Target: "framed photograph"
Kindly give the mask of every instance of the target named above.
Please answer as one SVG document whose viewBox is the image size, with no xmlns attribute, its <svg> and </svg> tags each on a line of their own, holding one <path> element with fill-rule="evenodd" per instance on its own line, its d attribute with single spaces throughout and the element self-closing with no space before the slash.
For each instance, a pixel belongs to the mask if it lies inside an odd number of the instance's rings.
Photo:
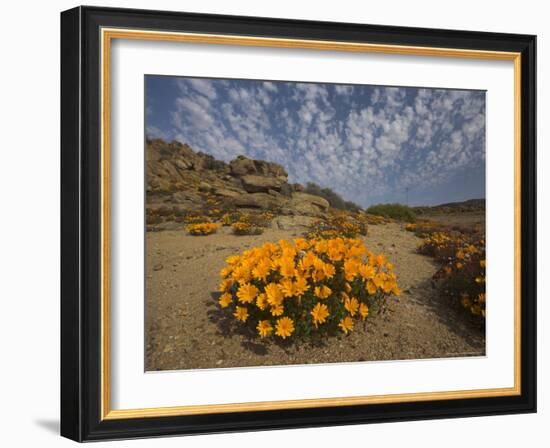
<svg viewBox="0 0 550 448">
<path fill-rule="evenodd" d="M 536 412 L 536 216 L 535 167 L 536 97 L 535 36 L 88 7 L 80 7 L 61 13 L 61 119 L 62 223 L 61 434 L 78 441 Z"/>
</svg>

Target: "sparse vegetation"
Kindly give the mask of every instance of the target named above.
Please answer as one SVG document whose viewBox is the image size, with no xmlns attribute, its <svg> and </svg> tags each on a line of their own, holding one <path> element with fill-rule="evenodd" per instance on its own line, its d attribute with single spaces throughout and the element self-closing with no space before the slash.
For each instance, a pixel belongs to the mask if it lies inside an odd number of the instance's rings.
<svg viewBox="0 0 550 448">
<path fill-rule="evenodd" d="M 471 314 L 476 317 L 485 318 L 485 273 L 486 267 L 485 236 L 474 231 L 462 231 L 450 230 L 446 226 L 435 223 L 425 224 L 419 229 L 414 229 L 418 237 L 422 233 L 423 240 L 418 249 L 419 253 L 433 257 L 440 263 L 440 268 L 432 277 L 438 284 L 442 295 L 448 297 L 455 303 L 459 304 Z"/>
<path fill-rule="evenodd" d="M 187 228 L 189 234 L 196 236 L 203 236 L 212 234 L 217 232 L 218 225 L 213 223 L 199 223 L 195 224 L 190 224 Z"/>
<path fill-rule="evenodd" d="M 232 224 L 232 230 L 234 234 L 239 235 L 258 235 L 263 233 L 263 229 L 260 227 L 252 225 L 250 222 L 244 221 L 239 221 Z"/>
<path fill-rule="evenodd" d="M 331 239 L 336 237 L 355 238 L 359 236 L 366 236 L 368 232 L 368 226 L 364 216 L 360 214 L 354 215 L 348 212 L 333 212 L 325 219 L 321 219 L 314 222 L 311 226 L 306 236 L 309 238 Z"/>
<path fill-rule="evenodd" d="M 386 218 L 390 218 L 401 221 L 410 222 L 416 222 L 416 214 L 412 208 L 402 204 L 394 203 L 392 204 L 379 204 L 371 206 L 366 210 L 369 214 L 382 216 Z"/>
</svg>

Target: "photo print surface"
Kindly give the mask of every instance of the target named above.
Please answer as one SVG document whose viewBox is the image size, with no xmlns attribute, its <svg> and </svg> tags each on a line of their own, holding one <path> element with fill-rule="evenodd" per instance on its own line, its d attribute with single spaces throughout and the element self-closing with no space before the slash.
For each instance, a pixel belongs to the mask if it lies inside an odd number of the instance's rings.
<svg viewBox="0 0 550 448">
<path fill-rule="evenodd" d="M 471 90 L 146 75 L 145 80 L 146 234 L 145 365 L 147 371 L 353 362 L 479 356 L 485 356 L 485 171 L 486 91 Z"/>
</svg>

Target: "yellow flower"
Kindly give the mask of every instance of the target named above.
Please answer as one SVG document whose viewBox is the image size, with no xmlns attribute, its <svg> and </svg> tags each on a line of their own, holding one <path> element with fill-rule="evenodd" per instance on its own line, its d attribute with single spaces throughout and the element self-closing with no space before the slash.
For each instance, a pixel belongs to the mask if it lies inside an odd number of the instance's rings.
<svg viewBox="0 0 550 448">
<path fill-rule="evenodd" d="M 351 285 L 347 282 L 345 282 L 344 287 L 347 294 L 351 293 L 352 289 Z"/>
<path fill-rule="evenodd" d="M 314 289 L 314 295 L 319 298 L 321 299 L 325 299 L 331 295 L 332 291 L 328 286 L 324 285 L 320 286 L 316 286 Z"/>
<path fill-rule="evenodd" d="M 297 253 L 296 249 L 293 244 L 288 241 L 284 240 L 280 240 L 279 245 L 281 249 L 282 255 L 283 258 L 287 258 L 291 260 L 293 260 Z"/>
<path fill-rule="evenodd" d="M 383 284 L 386 279 L 386 277 L 385 273 L 381 272 L 378 272 L 374 277 L 372 281 L 373 281 L 374 285 L 378 288 L 382 287 Z"/>
<path fill-rule="evenodd" d="M 315 270 L 312 275 L 313 280 L 318 283 L 319 282 L 323 281 L 326 277 L 323 269 L 319 270 Z"/>
<path fill-rule="evenodd" d="M 229 291 L 233 284 L 234 284 L 233 280 L 229 279 L 226 279 L 221 282 L 219 286 L 219 291 L 223 293 Z"/>
<path fill-rule="evenodd" d="M 265 259 L 260 260 L 257 265 L 253 268 L 252 273 L 253 277 L 259 280 L 266 281 L 266 279 L 270 271 L 271 267 L 271 263 L 269 259 L 267 258 L 263 258 Z"/>
<path fill-rule="evenodd" d="M 297 278 L 301 277 L 305 279 L 306 279 L 310 277 L 309 269 L 303 267 L 302 260 L 300 260 L 297 265 L 296 269 L 295 270 L 295 277 Z"/>
<path fill-rule="evenodd" d="M 237 305 L 235 313 L 233 315 L 239 320 L 245 323 L 248 317 L 248 311 L 246 307 L 242 307 L 238 306 Z"/>
<path fill-rule="evenodd" d="M 290 277 L 294 276 L 295 268 L 294 262 L 292 258 L 288 257 L 284 257 L 280 259 L 279 264 L 280 268 L 280 272 L 283 277 Z"/>
<path fill-rule="evenodd" d="M 237 294 L 240 302 L 245 303 L 252 303 L 254 299 L 255 299 L 259 292 L 258 288 L 251 284 L 245 283 L 239 287 Z"/>
<path fill-rule="evenodd" d="M 315 263 L 318 258 L 313 252 L 309 251 L 301 258 L 300 263 L 303 269 L 308 269 L 314 266 Z"/>
<path fill-rule="evenodd" d="M 279 285 L 280 289 L 285 297 L 292 297 L 294 294 L 293 282 L 290 278 L 286 278 L 282 280 L 281 281 Z"/>
<path fill-rule="evenodd" d="M 271 307 L 271 314 L 274 316 L 279 316 L 283 314 L 284 310 L 284 309 L 283 305 L 278 304 L 280 305 L 275 305 Z"/>
<path fill-rule="evenodd" d="M 276 335 L 277 335 L 284 339 L 287 337 L 291 336 L 291 335 L 294 331 L 294 325 L 292 319 L 291 319 L 287 317 L 283 317 L 279 319 L 278 320 L 276 326 Z"/>
<path fill-rule="evenodd" d="M 246 283 L 250 281 L 252 276 L 250 267 L 247 263 L 243 263 L 243 264 L 236 266 L 233 271 L 231 275 L 232 279 L 236 281 L 237 281 L 241 284 Z"/>
<path fill-rule="evenodd" d="M 328 263 L 325 263 L 323 267 L 323 271 L 326 277 L 330 279 L 331 278 L 335 275 L 335 268 L 332 264 Z"/>
<path fill-rule="evenodd" d="M 324 323 L 329 314 L 328 308 L 325 304 L 317 303 L 310 313 L 312 315 L 314 324 L 317 328 L 318 323 Z"/>
<path fill-rule="evenodd" d="M 352 331 L 354 326 L 353 320 L 349 316 L 345 316 L 340 322 L 338 326 L 340 327 L 345 334 L 348 334 L 348 332 Z"/>
<path fill-rule="evenodd" d="M 192 235 L 208 235 L 216 232 L 218 227 L 218 225 L 217 224 L 209 223 L 198 223 L 196 224 L 192 224 L 187 227 L 188 232 Z"/>
<path fill-rule="evenodd" d="M 389 278 L 391 279 L 386 279 L 382 284 L 382 289 L 385 293 L 389 293 L 393 290 L 396 285 L 396 283 L 393 279 Z"/>
<path fill-rule="evenodd" d="M 484 259 L 479 261 L 480 265 L 481 268 L 485 268 L 486 266 L 486 260 Z"/>
<path fill-rule="evenodd" d="M 259 320 L 257 327 L 256 327 L 261 338 L 262 337 L 263 338 L 268 336 L 273 332 L 273 328 L 271 324 L 268 320 L 261 320 L 260 322 Z"/>
<path fill-rule="evenodd" d="M 298 277 L 296 281 L 295 281 L 293 285 L 294 295 L 298 296 L 299 297 L 303 295 L 309 288 L 309 286 L 306 279 L 302 277 Z"/>
<path fill-rule="evenodd" d="M 228 305 L 232 303 L 232 298 L 231 294 L 227 293 L 223 293 L 219 299 L 219 303 L 222 308 L 226 308 Z"/>
<path fill-rule="evenodd" d="M 237 255 L 233 255 L 226 258 L 226 263 L 232 266 L 236 265 L 240 262 L 241 258 L 241 257 Z"/>
<path fill-rule="evenodd" d="M 359 307 L 359 313 L 363 321 L 368 316 L 369 312 L 368 306 L 366 304 L 362 303 L 361 303 Z"/>
<path fill-rule="evenodd" d="M 264 310 L 266 308 L 267 304 L 267 299 L 265 293 L 261 293 L 257 296 L 256 300 L 256 304 L 257 306 L 260 310 Z"/>
<path fill-rule="evenodd" d="M 317 242 L 315 245 L 315 251 L 320 254 L 323 253 L 327 252 L 328 248 L 328 241 L 323 239 L 318 241 Z"/>
<path fill-rule="evenodd" d="M 368 280 L 367 285 L 366 283 L 366 288 L 369 295 L 372 295 L 376 293 L 377 289 L 376 285 L 374 284 L 372 280 Z"/>
<path fill-rule="evenodd" d="M 356 244 L 350 247 L 349 248 L 346 255 L 349 258 L 355 258 L 363 256 L 366 252 L 366 248 L 362 242 L 359 242 L 359 244 Z"/>
<path fill-rule="evenodd" d="M 226 266 L 220 271 L 220 275 L 223 279 L 224 278 L 228 277 L 231 273 L 233 269 L 231 266 Z"/>
<path fill-rule="evenodd" d="M 272 306 L 281 305 L 283 298 L 283 294 L 279 286 L 274 283 L 269 283 L 265 288 L 265 292 L 267 299 L 268 303 Z"/>
<path fill-rule="evenodd" d="M 359 273 L 364 280 L 369 280 L 373 278 L 375 274 L 375 271 L 373 267 L 367 264 L 362 264 L 359 268 Z"/>
<path fill-rule="evenodd" d="M 309 247 L 309 243 L 306 239 L 302 238 L 299 238 L 294 240 L 294 243 L 298 249 L 304 251 L 308 249 Z"/>
<path fill-rule="evenodd" d="M 339 249 L 340 248 L 329 248 L 328 252 L 328 256 L 331 261 L 338 261 L 342 260 L 342 256 L 343 256 Z"/>
<path fill-rule="evenodd" d="M 349 312 L 352 317 L 356 314 L 359 308 L 359 303 L 357 299 L 358 298 L 352 297 L 351 299 L 349 298 L 345 299 L 344 304 L 345 309 Z"/>
<path fill-rule="evenodd" d="M 356 259 L 349 259 L 344 262 L 344 267 L 345 277 L 347 281 L 352 281 L 358 273 L 361 265 L 360 261 Z"/>
</svg>

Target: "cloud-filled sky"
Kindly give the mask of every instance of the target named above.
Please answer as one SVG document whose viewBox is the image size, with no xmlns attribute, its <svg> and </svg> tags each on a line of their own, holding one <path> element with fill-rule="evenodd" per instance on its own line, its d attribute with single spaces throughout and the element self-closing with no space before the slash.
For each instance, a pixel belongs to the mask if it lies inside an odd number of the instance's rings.
<svg viewBox="0 0 550 448">
<path fill-rule="evenodd" d="M 407 202 L 411 205 L 429 205 L 485 197 L 485 91 L 477 91 L 381 86 L 171 77 L 147 75 L 145 82 L 146 114 L 146 133 L 149 137 L 180 141 L 226 162 L 240 155 L 280 163 L 289 172 L 289 182 L 314 182 L 324 187 L 330 187 L 345 198 L 364 206 L 382 202 Z"/>
</svg>

